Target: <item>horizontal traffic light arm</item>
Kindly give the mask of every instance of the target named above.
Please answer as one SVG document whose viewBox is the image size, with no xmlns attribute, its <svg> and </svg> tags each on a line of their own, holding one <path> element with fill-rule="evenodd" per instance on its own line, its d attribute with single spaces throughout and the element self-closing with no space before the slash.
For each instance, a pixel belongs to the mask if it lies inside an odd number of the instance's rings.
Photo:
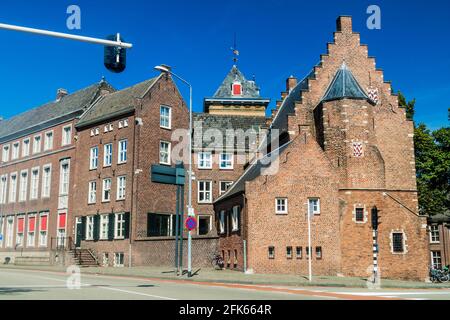
<svg viewBox="0 0 450 320">
<path fill-rule="evenodd" d="M 41 35 L 54 37 L 67 39 L 85 42 L 107 46 L 124 48 L 128 49 L 133 47 L 132 43 L 127 43 L 119 41 L 114 41 L 82 36 L 62 33 L 45 30 L 31 28 L 12 25 L 4 24 L 0 23 L 0 29 L 16 31 Z"/>
</svg>

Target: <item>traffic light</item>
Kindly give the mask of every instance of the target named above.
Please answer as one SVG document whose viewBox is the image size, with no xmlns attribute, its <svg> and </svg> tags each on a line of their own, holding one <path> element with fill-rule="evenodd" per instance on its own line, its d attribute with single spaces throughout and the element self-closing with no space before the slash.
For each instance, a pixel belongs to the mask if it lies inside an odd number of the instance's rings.
<svg viewBox="0 0 450 320">
<path fill-rule="evenodd" d="M 104 64 L 106 68 L 112 72 L 116 73 L 120 73 L 124 71 L 126 67 L 126 49 L 124 48 L 112 46 L 105 46 L 104 53 Z M 110 35 L 105 39 L 113 41 L 120 41 L 125 42 L 123 38 L 122 40 L 119 35 Z"/>
<path fill-rule="evenodd" d="M 376 206 L 374 206 L 371 211 L 371 216 L 372 226 L 373 230 L 378 230 L 379 220 L 378 222 L 379 217 L 378 214 L 378 210 Z"/>
</svg>

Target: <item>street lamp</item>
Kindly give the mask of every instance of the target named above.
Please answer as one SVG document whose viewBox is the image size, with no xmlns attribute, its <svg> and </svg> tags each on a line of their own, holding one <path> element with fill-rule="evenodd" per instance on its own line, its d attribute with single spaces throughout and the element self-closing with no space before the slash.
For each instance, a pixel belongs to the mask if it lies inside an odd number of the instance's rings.
<svg viewBox="0 0 450 320">
<path fill-rule="evenodd" d="M 166 65 L 157 65 L 154 69 L 161 72 L 169 74 L 175 77 L 181 81 L 189 87 L 190 96 L 189 107 L 189 137 L 188 141 L 189 145 L 188 150 L 189 156 L 188 187 L 188 216 L 190 217 L 195 216 L 194 211 L 192 205 L 192 119 L 193 115 L 192 110 L 192 100 L 193 102 L 192 88 L 191 84 L 179 76 L 172 72 L 170 67 Z M 192 273 L 192 234 L 190 230 L 188 233 L 188 277 L 191 277 Z"/>
</svg>

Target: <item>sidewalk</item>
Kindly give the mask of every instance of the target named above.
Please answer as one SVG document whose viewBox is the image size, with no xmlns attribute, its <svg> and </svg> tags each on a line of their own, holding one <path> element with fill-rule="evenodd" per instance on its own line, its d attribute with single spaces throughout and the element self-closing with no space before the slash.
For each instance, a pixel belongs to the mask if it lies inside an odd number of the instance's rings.
<svg viewBox="0 0 450 320">
<path fill-rule="evenodd" d="M 318 287 L 340 287 L 367 288 L 366 278 L 319 276 L 313 278 L 313 282 L 309 282 L 307 277 L 296 275 L 255 274 L 249 275 L 239 272 L 226 270 L 220 271 L 209 269 L 192 270 L 196 274 L 190 279 L 186 275 L 177 277 L 170 268 L 159 267 L 154 267 L 112 268 L 93 267 L 95 268 L 81 268 L 81 272 L 87 274 L 110 275 L 121 276 L 153 278 L 158 279 L 174 279 L 187 281 L 228 283 L 260 285 L 292 286 L 299 287 L 313 286 Z M 444 284 L 436 284 L 410 281 L 390 280 L 382 280 L 381 287 L 386 288 L 409 289 L 425 289 L 450 288 L 450 283 Z M 66 268 L 62 267 L 48 266 L 27 266 L 1 265 L 0 269 L 11 269 L 34 270 L 51 271 L 66 272 Z"/>
</svg>

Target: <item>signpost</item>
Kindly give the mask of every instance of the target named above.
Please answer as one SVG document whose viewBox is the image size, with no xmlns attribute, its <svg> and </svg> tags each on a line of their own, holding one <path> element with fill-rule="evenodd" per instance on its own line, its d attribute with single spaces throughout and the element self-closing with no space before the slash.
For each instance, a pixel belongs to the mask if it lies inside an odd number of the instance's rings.
<svg viewBox="0 0 450 320">
<path fill-rule="evenodd" d="M 185 225 L 188 231 L 191 231 L 197 228 L 197 221 L 195 217 L 194 217 L 191 216 L 186 219 Z"/>
<path fill-rule="evenodd" d="M 183 163 L 179 163 L 174 167 L 170 167 L 158 165 L 152 165 L 151 170 L 151 182 L 172 185 L 177 185 L 176 208 L 175 235 L 175 268 L 178 275 L 180 274 L 180 269 L 182 272 L 183 256 L 183 232 L 184 210 L 184 195 L 185 175 L 185 171 Z M 195 222 L 195 229 L 196 225 L 196 219 Z M 187 227 L 187 220 L 186 225 Z"/>
</svg>

